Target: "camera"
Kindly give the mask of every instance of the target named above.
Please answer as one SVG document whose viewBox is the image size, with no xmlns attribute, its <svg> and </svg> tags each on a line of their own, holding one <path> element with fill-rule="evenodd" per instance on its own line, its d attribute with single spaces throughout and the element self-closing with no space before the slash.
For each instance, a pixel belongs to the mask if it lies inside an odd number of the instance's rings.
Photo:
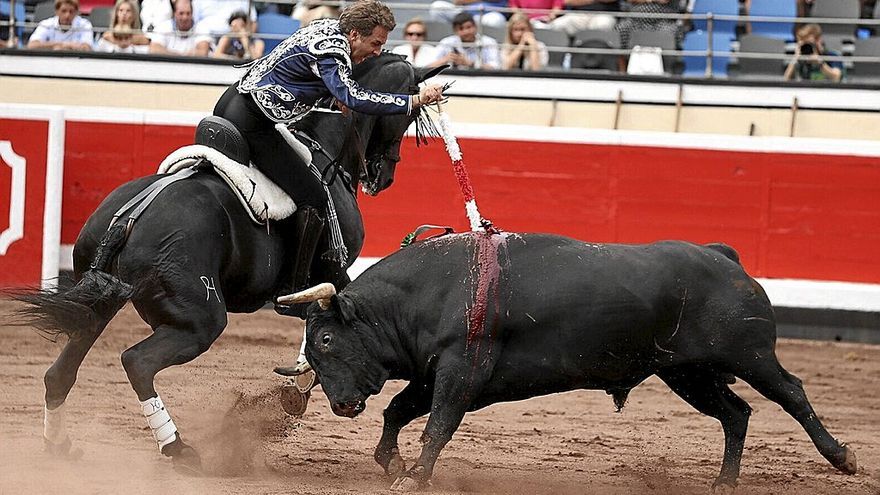
<svg viewBox="0 0 880 495">
<path fill-rule="evenodd" d="M 812 43 L 804 43 L 800 48 L 800 53 L 803 55 L 811 55 L 818 52 L 817 47 Z"/>
</svg>

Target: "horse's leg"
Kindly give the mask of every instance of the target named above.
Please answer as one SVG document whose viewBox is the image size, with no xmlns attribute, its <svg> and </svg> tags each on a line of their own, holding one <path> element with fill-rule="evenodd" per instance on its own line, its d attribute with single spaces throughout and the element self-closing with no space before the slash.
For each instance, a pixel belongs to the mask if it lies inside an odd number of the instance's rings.
<svg viewBox="0 0 880 495">
<path fill-rule="evenodd" d="M 165 405 L 154 388 L 154 378 L 157 373 L 171 366 L 187 363 L 205 352 L 222 332 L 226 325 L 226 312 L 222 304 L 214 304 L 212 308 L 194 308 L 191 301 L 187 304 L 185 296 L 180 299 L 187 307 L 178 309 L 174 323 L 154 325 L 154 334 L 123 352 L 122 361 L 130 382 L 141 404 L 142 409 L 161 453 L 173 458 L 175 468 L 188 472 L 200 472 L 201 466 L 199 456 L 193 448 L 184 443 Z"/>
<path fill-rule="evenodd" d="M 398 437 L 401 430 L 415 419 L 429 412 L 431 407 L 432 392 L 431 387 L 427 387 L 421 383 L 411 382 L 393 398 L 383 413 L 384 421 L 382 436 L 374 452 L 374 459 L 384 469 L 386 474 L 396 479 L 406 470 L 405 463 L 399 452 Z"/>
<path fill-rule="evenodd" d="M 76 381 L 78 370 L 88 352 L 106 327 L 109 322 L 109 318 L 97 327 L 95 332 L 78 339 L 69 340 L 62 350 L 58 357 L 44 375 L 45 392 L 44 425 L 44 441 L 47 451 L 53 454 L 78 458 L 83 453 L 78 449 L 71 450 L 71 441 L 68 435 L 66 424 L 66 409 L 64 404 L 69 393 Z"/>
</svg>

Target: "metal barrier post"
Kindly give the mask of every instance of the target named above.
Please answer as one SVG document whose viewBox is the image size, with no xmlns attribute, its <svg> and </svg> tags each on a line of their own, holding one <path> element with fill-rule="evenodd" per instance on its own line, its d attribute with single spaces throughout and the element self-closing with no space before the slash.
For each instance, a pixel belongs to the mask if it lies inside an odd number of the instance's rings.
<svg viewBox="0 0 880 495">
<path fill-rule="evenodd" d="M 10 10 L 9 18 L 8 35 L 6 45 L 9 49 L 15 46 L 15 26 L 17 21 L 15 16 L 15 12 L 16 0 L 10 0 L 9 6 Z"/>
<path fill-rule="evenodd" d="M 713 62 L 712 64 L 713 54 L 714 16 L 710 11 L 707 15 L 707 36 L 706 59 L 706 68 L 705 73 L 706 77 L 711 79 L 713 76 Z"/>
</svg>

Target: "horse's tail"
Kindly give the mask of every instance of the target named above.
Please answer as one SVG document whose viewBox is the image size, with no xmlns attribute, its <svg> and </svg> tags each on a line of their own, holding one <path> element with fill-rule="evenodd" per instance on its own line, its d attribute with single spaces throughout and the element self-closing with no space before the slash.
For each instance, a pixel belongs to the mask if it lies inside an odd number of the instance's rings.
<svg viewBox="0 0 880 495">
<path fill-rule="evenodd" d="M 14 294 L 14 298 L 25 303 L 25 307 L 17 311 L 22 324 L 34 327 L 48 338 L 54 341 L 63 333 L 73 340 L 86 337 L 102 330 L 110 320 L 134 294 L 135 289 L 107 271 L 106 268 L 125 243 L 126 238 L 125 227 L 120 224 L 107 231 L 101 240 L 89 269 L 76 284 L 68 288 L 32 291 Z"/>
</svg>

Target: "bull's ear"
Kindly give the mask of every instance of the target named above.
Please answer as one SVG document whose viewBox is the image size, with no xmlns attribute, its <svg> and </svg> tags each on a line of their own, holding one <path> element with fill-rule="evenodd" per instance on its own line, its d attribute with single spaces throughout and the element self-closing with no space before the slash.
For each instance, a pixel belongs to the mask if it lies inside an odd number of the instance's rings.
<svg viewBox="0 0 880 495">
<path fill-rule="evenodd" d="M 331 297 L 331 306 L 335 309 L 342 319 L 344 323 L 348 323 L 354 320 L 356 315 L 356 311 L 354 305 L 351 300 L 344 296 L 336 295 Z"/>
<path fill-rule="evenodd" d="M 414 68 L 417 83 L 423 82 L 435 76 L 451 66 L 448 65 L 440 65 L 442 66 L 431 68 L 423 68 L 425 67 Z"/>
</svg>

